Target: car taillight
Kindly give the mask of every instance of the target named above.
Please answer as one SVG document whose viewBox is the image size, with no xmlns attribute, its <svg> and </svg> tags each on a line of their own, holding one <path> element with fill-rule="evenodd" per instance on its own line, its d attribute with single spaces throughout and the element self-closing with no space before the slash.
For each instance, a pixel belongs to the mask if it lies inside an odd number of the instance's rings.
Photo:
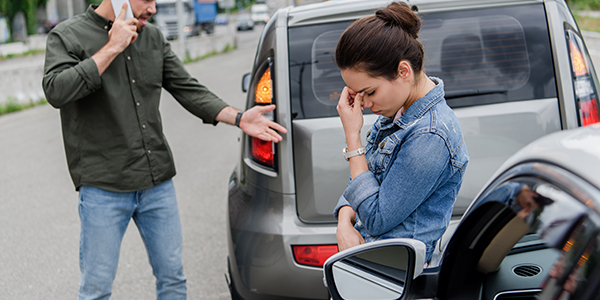
<svg viewBox="0 0 600 300">
<path fill-rule="evenodd" d="M 297 245 L 292 247 L 295 261 L 299 264 L 318 267 L 322 267 L 327 259 L 334 254 L 338 252 L 338 245 Z"/>
<path fill-rule="evenodd" d="M 272 59 L 268 59 L 258 70 L 256 75 L 259 79 L 252 88 L 253 90 L 253 96 L 252 105 L 266 105 L 275 104 L 274 98 L 272 76 L 271 70 L 273 64 Z M 272 142 L 267 142 L 254 137 L 249 138 L 251 159 L 259 164 L 271 169 L 275 169 L 275 144 Z M 263 115 L 269 120 L 274 121 L 275 111 Z"/>
<path fill-rule="evenodd" d="M 269 142 L 261 140 L 257 138 L 253 137 L 251 140 L 251 153 L 254 159 L 263 164 L 270 166 L 274 166 L 274 151 L 273 146 L 274 148 L 273 142 Z"/>
<path fill-rule="evenodd" d="M 583 41 L 573 32 L 568 29 L 567 34 L 572 72 L 575 98 L 579 111 L 580 125 L 585 126 L 600 122 L 600 115 L 597 92 L 593 79 L 590 73 L 589 62 L 589 58 L 586 53 L 582 52 L 583 46 Z"/>
<path fill-rule="evenodd" d="M 261 77 L 256 87 L 255 92 L 255 103 L 260 104 L 272 104 L 272 84 L 270 68 L 269 66 L 264 72 Z"/>
</svg>

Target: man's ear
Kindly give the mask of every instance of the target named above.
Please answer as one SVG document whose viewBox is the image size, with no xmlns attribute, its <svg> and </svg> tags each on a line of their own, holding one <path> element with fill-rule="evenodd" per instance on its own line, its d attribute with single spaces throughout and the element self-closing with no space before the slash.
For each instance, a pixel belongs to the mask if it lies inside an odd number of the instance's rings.
<svg viewBox="0 0 600 300">
<path fill-rule="evenodd" d="M 404 79 L 402 80 L 406 80 L 411 79 L 412 75 L 412 69 L 410 65 L 407 60 L 401 60 L 398 66 L 398 77 Z"/>
</svg>

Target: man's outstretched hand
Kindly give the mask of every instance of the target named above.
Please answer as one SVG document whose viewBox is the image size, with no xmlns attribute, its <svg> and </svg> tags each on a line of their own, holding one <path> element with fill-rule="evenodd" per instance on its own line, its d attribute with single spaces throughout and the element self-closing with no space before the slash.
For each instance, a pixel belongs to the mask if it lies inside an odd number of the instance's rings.
<svg viewBox="0 0 600 300">
<path fill-rule="evenodd" d="M 283 126 L 264 117 L 263 114 L 271 112 L 275 109 L 275 105 L 269 105 L 267 106 L 255 106 L 244 112 L 240 121 L 240 128 L 247 134 L 265 141 L 278 142 L 282 140 L 282 138 L 277 131 L 285 134 L 288 131 Z"/>
</svg>

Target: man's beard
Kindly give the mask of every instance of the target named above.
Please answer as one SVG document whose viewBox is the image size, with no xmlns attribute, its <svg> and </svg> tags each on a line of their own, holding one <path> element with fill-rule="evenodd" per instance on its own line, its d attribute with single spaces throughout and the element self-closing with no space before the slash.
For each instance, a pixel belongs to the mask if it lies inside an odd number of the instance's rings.
<svg viewBox="0 0 600 300">
<path fill-rule="evenodd" d="M 138 22 L 140 18 L 143 17 L 145 18 L 145 22 L 147 23 L 147 20 L 153 15 L 149 14 L 147 14 L 143 13 L 136 17 L 138 20 Z M 145 25 L 140 25 L 142 26 L 136 26 L 137 28 L 136 30 L 138 34 L 142 32 L 144 29 Z"/>
</svg>

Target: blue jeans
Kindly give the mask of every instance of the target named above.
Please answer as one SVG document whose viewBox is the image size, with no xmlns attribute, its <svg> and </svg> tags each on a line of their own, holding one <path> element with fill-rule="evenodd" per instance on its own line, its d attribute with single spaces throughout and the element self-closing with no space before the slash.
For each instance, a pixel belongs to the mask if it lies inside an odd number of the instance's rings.
<svg viewBox="0 0 600 300">
<path fill-rule="evenodd" d="M 79 190 L 79 212 L 81 224 L 80 251 L 80 260 L 81 278 L 78 299 L 107 299 L 111 296 L 113 282 L 117 269 L 121 242 L 129 222 L 133 218 L 145 245 L 153 273 L 156 278 L 156 287 L 157 299 L 186 299 L 186 280 L 183 273 L 182 252 L 182 237 L 181 226 L 175 192 L 172 179 L 151 188 L 133 192 L 122 193 L 112 192 L 88 186 L 81 186 Z"/>
</svg>

